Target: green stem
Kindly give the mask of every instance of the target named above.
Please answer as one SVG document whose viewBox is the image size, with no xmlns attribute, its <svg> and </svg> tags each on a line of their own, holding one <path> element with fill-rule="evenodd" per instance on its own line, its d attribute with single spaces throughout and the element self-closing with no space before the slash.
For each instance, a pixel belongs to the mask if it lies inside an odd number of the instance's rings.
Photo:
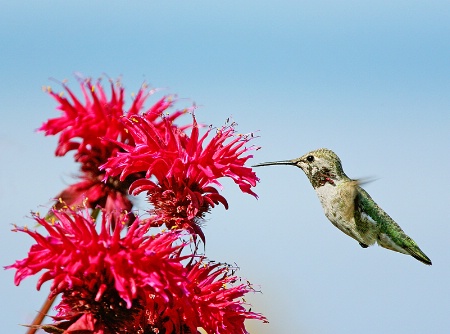
<svg viewBox="0 0 450 334">
<path fill-rule="evenodd" d="M 91 217 L 95 220 L 97 220 L 99 214 L 101 210 L 100 208 L 97 208 L 93 209 L 93 210 L 91 214 Z"/>
</svg>

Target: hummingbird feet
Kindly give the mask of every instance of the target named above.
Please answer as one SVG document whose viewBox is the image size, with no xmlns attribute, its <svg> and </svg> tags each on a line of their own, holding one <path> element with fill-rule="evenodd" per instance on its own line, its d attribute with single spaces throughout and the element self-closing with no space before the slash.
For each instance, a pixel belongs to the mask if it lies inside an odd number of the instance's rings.
<svg viewBox="0 0 450 334">
<path fill-rule="evenodd" d="M 363 248 L 368 248 L 369 246 L 361 242 L 359 242 L 359 245 Z"/>
</svg>

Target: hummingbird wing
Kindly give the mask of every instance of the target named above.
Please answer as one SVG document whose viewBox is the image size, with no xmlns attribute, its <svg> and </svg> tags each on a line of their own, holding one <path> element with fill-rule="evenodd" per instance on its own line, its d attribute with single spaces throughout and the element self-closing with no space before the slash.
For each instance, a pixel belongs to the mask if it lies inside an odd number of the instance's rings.
<svg viewBox="0 0 450 334">
<path fill-rule="evenodd" d="M 424 254 L 412 238 L 410 238 L 392 218 L 378 206 L 368 193 L 363 189 L 357 185 L 357 193 L 355 199 L 355 221 L 357 221 L 357 216 L 361 219 L 368 219 L 377 225 L 378 231 L 377 241 L 380 246 L 391 250 L 410 255 L 420 261 L 428 265 L 432 264 L 431 260 Z"/>
</svg>

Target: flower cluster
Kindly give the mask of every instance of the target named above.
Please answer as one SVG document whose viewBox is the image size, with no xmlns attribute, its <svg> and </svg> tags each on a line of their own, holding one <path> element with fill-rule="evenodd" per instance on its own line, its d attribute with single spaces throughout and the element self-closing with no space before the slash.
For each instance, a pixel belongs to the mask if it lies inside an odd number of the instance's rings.
<svg viewBox="0 0 450 334">
<path fill-rule="evenodd" d="M 204 240 L 204 235 L 199 227 L 198 223 L 211 208 L 220 203 L 229 208 L 226 200 L 214 186 L 221 186 L 218 179 L 222 177 L 229 177 L 237 184 L 243 192 L 256 196 L 251 187 L 255 186 L 258 179 L 252 169 L 243 165 L 252 155 L 241 156 L 251 148 L 243 147 L 252 137 L 248 135 L 236 135 L 233 123 L 216 130 L 208 144 L 203 145 L 214 130 L 210 129 L 200 137 L 199 128 L 194 115 L 190 134 L 175 126 L 170 119 L 163 119 L 159 127 L 155 127 L 154 123 L 144 116 L 133 116 L 123 120 L 124 126 L 133 137 L 133 145 L 117 143 L 124 151 L 111 158 L 101 168 L 106 170 L 105 179 L 120 176 L 118 180 L 125 180 L 134 174 L 145 172 L 145 177 L 134 181 L 130 187 L 130 192 L 135 195 L 145 191 L 154 208 L 152 212 L 157 216 L 157 221 L 164 224 L 169 228 L 179 228 L 186 229 L 197 234 Z"/>
<path fill-rule="evenodd" d="M 245 333 L 244 320 L 250 318 L 266 321 L 264 316 L 245 309 L 240 300 L 247 292 L 252 291 L 251 286 L 243 284 L 232 284 L 238 279 L 230 268 L 224 265 L 205 262 L 204 258 L 193 254 L 183 255 L 187 242 L 180 242 L 181 231 L 172 231 L 148 235 L 150 222 L 142 223 L 137 219 L 126 231 L 128 224 L 125 219 L 113 229 L 109 215 L 104 212 L 99 229 L 87 211 L 77 212 L 69 210 L 55 211 L 53 216 L 58 220 L 53 224 L 38 216 L 33 217 L 48 233 L 47 238 L 38 232 L 18 228 L 14 230 L 29 234 L 36 242 L 30 250 L 28 257 L 8 267 L 16 269 L 15 282 L 17 286 L 24 278 L 44 270 L 37 284 L 38 290 L 44 282 L 52 280 L 51 295 L 62 294 L 62 302 L 58 305 L 57 322 L 52 327 L 71 333 L 82 329 L 87 333 L 196 333 L 197 328 L 203 328 L 209 333 Z"/>
<path fill-rule="evenodd" d="M 130 108 L 124 112 L 124 88 L 110 80 L 111 96 L 107 97 L 100 81 L 83 80 L 81 84 L 84 103 L 64 84 L 69 99 L 48 89 L 49 94 L 59 103 L 60 117 L 48 120 L 40 129 L 47 135 L 60 135 L 55 155 L 62 156 L 73 150 L 75 159 L 81 166 L 81 180 L 63 190 L 58 196 L 58 201 L 46 217 L 33 216 L 48 235 L 22 228 L 14 228 L 32 237 L 36 242 L 31 248 L 27 257 L 5 268 L 16 270 L 15 281 L 16 285 L 29 276 L 43 272 L 38 281 L 37 290 L 47 281 L 51 282 L 49 298 L 62 296 L 51 325 L 41 325 L 39 321 L 32 326 L 53 333 L 73 334 L 78 333 L 108 334 L 112 333 L 165 334 L 197 333 L 200 327 L 209 334 L 247 333 L 244 324 L 245 319 L 267 320 L 263 315 L 247 310 L 243 296 L 254 290 L 249 283 L 243 284 L 233 268 L 224 264 L 211 262 L 198 251 L 197 235 L 205 243 L 205 236 L 200 227 L 204 215 L 219 203 L 228 208 L 227 200 L 219 192 L 221 178 L 231 178 L 243 192 L 258 197 L 252 190 L 258 180 L 256 174 L 245 164 L 251 156 L 247 152 L 257 148 L 245 146 L 254 136 L 237 134 L 234 123 L 221 127 L 202 130 L 193 113 L 193 108 L 169 112 L 175 101 L 170 97 L 163 97 L 148 109 L 144 109 L 144 102 L 154 91 L 144 86 L 138 91 Z M 147 211 L 151 215 L 144 219 L 136 217 L 132 209 L 131 196 L 146 192 L 151 207 Z M 192 121 L 184 125 L 176 124 L 184 114 L 190 114 Z"/>
<path fill-rule="evenodd" d="M 64 97 L 63 93 L 58 94 L 49 88 L 47 88 L 48 93 L 59 103 L 58 109 L 62 112 L 61 116 L 47 121 L 38 129 L 48 135 L 59 135 L 59 141 L 55 152 L 55 156 L 64 156 L 70 151 L 75 151 L 75 161 L 81 164 L 81 170 L 80 181 L 64 189 L 57 197 L 56 208 L 60 208 L 64 205 L 71 207 L 76 207 L 84 205 L 94 209 L 99 206 L 109 211 L 128 211 L 132 210 L 132 204 L 128 196 L 128 190 L 130 183 L 143 176 L 139 173 L 129 174 L 127 178 L 120 181 L 113 177 L 105 179 L 105 174 L 98 167 L 120 151 L 120 147 L 112 141 L 116 141 L 126 144 L 132 144 L 133 138 L 124 127 L 121 118 L 128 117 L 142 113 L 144 102 L 155 90 L 148 90 L 144 85 L 137 93 L 131 106 L 128 111 L 124 111 L 124 89 L 119 82 L 110 82 L 111 97 L 108 99 L 99 79 L 95 84 L 89 79 L 81 81 L 80 85 L 84 100 L 84 105 L 68 87 L 64 86 L 69 98 Z M 164 97 L 143 113 L 153 120 L 172 106 L 173 102 L 170 98 Z M 183 113 L 179 111 L 171 114 L 171 120 L 176 118 Z"/>
</svg>

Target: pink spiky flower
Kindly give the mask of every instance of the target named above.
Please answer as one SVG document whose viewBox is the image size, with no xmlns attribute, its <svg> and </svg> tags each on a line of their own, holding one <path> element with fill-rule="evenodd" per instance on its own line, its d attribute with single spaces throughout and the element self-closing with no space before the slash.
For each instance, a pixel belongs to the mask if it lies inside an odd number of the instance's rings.
<svg viewBox="0 0 450 334">
<path fill-rule="evenodd" d="M 225 177 L 231 178 L 240 188 L 244 192 L 257 197 L 251 188 L 256 185 L 258 178 L 251 168 L 243 166 L 252 155 L 245 155 L 249 150 L 257 148 L 244 146 L 254 136 L 236 134 L 234 124 L 215 129 L 210 128 L 201 136 L 199 132 L 199 127 L 193 115 L 190 136 L 185 130 L 174 126 L 170 119 L 163 119 L 163 126 L 156 128 L 152 122 L 142 116 L 136 115 L 123 119 L 124 126 L 133 138 L 134 145 L 117 143 L 124 151 L 111 158 L 100 168 L 106 170 L 106 177 L 117 177 L 121 180 L 126 180 L 129 176 L 139 172 L 145 171 L 145 177 L 134 181 L 130 187 L 130 192 L 135 195 L 147 191 L 148 199 L 153 205 L 152 213 L 157 216 L 156 221 L 163 223 L 170 228 L 182 228 L 199 235 L 204 242 L 204 235 L 199 225 L 206 212 L 219 203 L 228 209 L 228 204 L 225 198 L 219 194 L 216 186 L 222 187 L 218 179 Z"/>
<path fill-rule="evenodd" d="M 81 170 L 80 181 L 64 189 L 57 197 L 60 201 L 56 203 L 56 208 L 61 208 L 65 205 L 72 207 L 86 205 L 90 208 L 103 207 L 109 212 L 113 210 L 122 211 L 131 211 L 132 205 L 128 197 L 128 190 L 130 183 L 143 176 L 137 172 L 129 175 L 120 181 L 114 177 L 105 178 L 105 173 L 99 170 L 100 166 L 122 149 L 112 141 L 116 141 L 126 144 L 133 144 L 133 138 L 126 130 L 121 121 L 122 117 L 136 115 L 143 111 L 144 102 L 154 91 L 147 89 L 144 85 L 137 93 L 131 106 L 128 111 L 124 111 L 124 88 L 118 83 L 110 82 L 111 95 L 108 99 L 99 79 L 94 85 L 89 78 L 80 83 L 84 103 L 82 103 L 64 83 L 63 87 L 70 97 L 67 98 L 48 89 L 49 94 L 59 103 L 58 109 L 62 112 L 61 116 L 47 121 L 38 129 L 48 135 L 60 135 L 56 152 L 56 156 L 63 156 L 70 151 L 75 151 L 75 160 L 81 164 Z M 164 97 L 144 112 L 149 119 L 154 119 L 171 107 L 172 103 L 170 98 Z M 171 115 L 169 119 L 175 119 L 184 112 L 178 111 Z"/>
<path fill-rule="evenodd" d="M 190 266 L 188 277 L 189 283 L 188 287 L 191 292 L 195 313 L 193 316 L 188 316 L 187 319 L 197 319 L 201 327 L 208 333 L 226 334 L 227 333 L 244 334 L 248 333 L 245 328 L 244 323 L 245 319 L 256 319 L 267 323 L 267 319 L 259 313 L 249 312 L 240 301 L 249 292 L 255 291 L 248 281 L 235 285 L 235 283 L 243 280 L 235 275 L 236 269 L 230 266 L 219 263 L 206 263 L 199 261 Z"/>
<path fill-rule="evenodd" d="M 62 294 L 61 302 L 56 308 L 59 312 L 53 317 L 56 323 L 40 327 L 53 333 L 125 333 L 153 334 L 158 333 L 197 333 L 197 328 L 204 328 L 209 334 L 246 333 L 244 319 L 267 320 L 262 315 L 246 310 L 241 299 L 246 293 L 252 291 L 251 286 L 243 285 L 231 286 L 233 282 L 239 280 L 229 268 L 218 264 L 212 265 L 191 254 L 181 255 L 186 243 L 180 241 L 181 231 L 169 231 L 152 236 L 147 233 L 151 222 L 141 223 L 137 220 L 125 230 L 128 223 L 124 221 L 113 229 L 110 216 L 103 213 L 99 229 L 86 210 L 82 212 L 54 210 L 55 223 L 51 223 L 37 216 L 33 218 L 49 232 L 46 237 L 37 232 L 22 228 L 14 229 L 32 236 L 36 242 L 31 248 L 27 258 L 5 268 L 16 269 L 15 280 L 16 285 L 29 276 L 44 271 L 37 284 L 38 290 L 45 281 L 51 281 L 51 296 Z"/>
</svg>

